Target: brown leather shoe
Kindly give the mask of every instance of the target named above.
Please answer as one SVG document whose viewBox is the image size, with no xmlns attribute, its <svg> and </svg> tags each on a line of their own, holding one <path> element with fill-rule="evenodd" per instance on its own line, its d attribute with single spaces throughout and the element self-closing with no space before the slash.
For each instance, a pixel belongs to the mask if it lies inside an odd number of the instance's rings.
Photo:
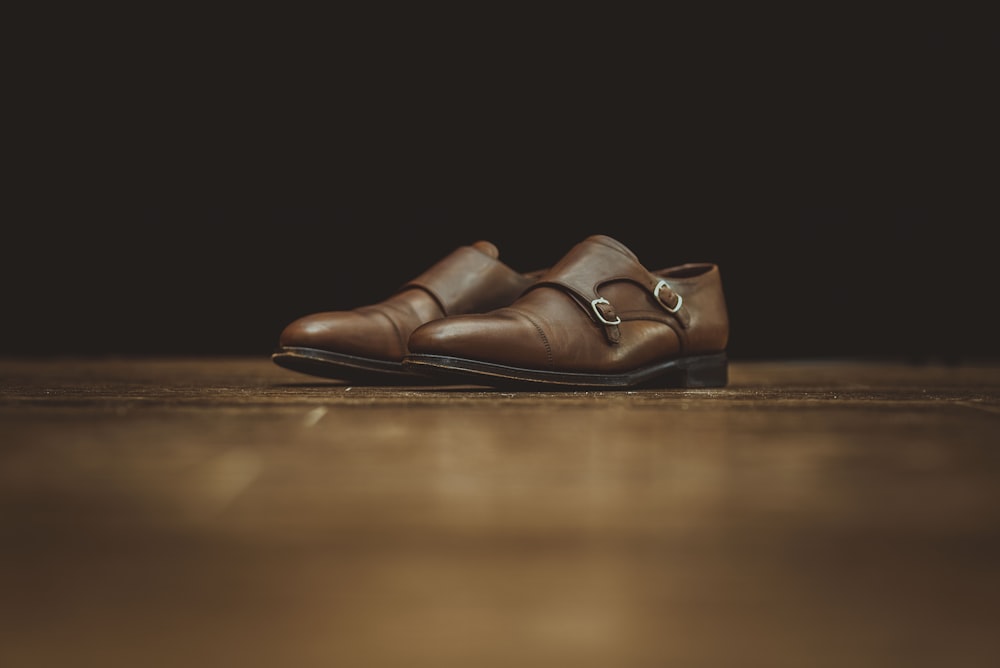
<svg viewBox="0 0 1000 668">
<path fill-rule="evenodd" d="M 411 332 L 422 324 L 450 315 L 484 312 L 511 304 L 542 272 L 521 274 L 499 261 L 497 248 L 490 242 L 480 241 L 458 248 L 415 279 L 402 286 L 398 292 L 381 302 L 347 311 L 330 311 L 307 315 L 292 322 L 280 333 L 279 346 L 271 359 L 278 365 L 301 373 L 362 383 L 400 382 L 407 384 L 427 382 L 427 378 L 413 374 L 401 365 Z"/>
<path fill-rule="evenodd" d="M 511 305 L 485 314 L 449 317 L 420 326 L 410 337 L 406 366 L 448 381 L 519 388 L 538 388 L 719 387 L 727 384 L 728 317 L 718 265 L 694 262 L 650 273 L 629 249 L 610 237 L 595 234 L 577 245 Z"/>
</svg>

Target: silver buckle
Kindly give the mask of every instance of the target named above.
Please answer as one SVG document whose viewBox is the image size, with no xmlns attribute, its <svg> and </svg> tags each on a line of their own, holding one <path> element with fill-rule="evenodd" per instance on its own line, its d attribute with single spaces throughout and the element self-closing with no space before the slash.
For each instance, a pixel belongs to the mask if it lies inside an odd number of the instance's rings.
<svg viewBox="0 0 1000 668">
<path fill-rule="evenodd" d="M 654 296 L 666 310 L 672 313 L 677 313 L 680 309 L 683 303 L 682 296 L 678 293 L 674 292 L 677 298 L 677 302 L 676 306 L 672 308 L 667 305 L 660 296 L 660 290 L 665 287 L 672 290 L 669 285 L 665 280 L 660 280 L 654 290 Z"/>
<path fill-rule="evenodd" d="M 611 306 L 610 302 L 603 298 L 598 298 L 591 301 L 591 306 L 597 317 L 601 322 L 607 325 L 617 325 L 621 323 L 621 318 L 616 316 L 616 321 L 610 321 L 605 318 L 597 307 L 598 304 L 606 304 Z"/>
</svg>

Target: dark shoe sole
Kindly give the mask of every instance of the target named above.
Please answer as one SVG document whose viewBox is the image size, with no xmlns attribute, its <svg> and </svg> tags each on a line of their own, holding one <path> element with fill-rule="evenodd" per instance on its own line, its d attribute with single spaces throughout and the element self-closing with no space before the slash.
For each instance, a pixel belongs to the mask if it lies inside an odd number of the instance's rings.
<svg viewBox="0 0 1000 668">
<path fill-rule="evenodd" d="M 725 353 L 685 357 L 657 363 L 622 374 L 599 374 L 560 372 L 528 369 L 448 356 L 420 354 L 409 355 L 403 362 L 403 366 L 420 373 L 454 382 L 517 389 L 615 389 L 638 388 L 705 388 L 724 387 L 728 381 L 728 361 Z"/>
<path fill-rule="evenodd" d="M 273 353 L 271 358 L 274 363 L 289 370 L 323 378 L 348 381 L 356 384 L 399 385 L 423 385 L 434 381 L 429 378 L 412 372 L 404 368 L 401 363 L 355 356 L 316 349 L 300 347 L 282 347 Z"/>
</svg>

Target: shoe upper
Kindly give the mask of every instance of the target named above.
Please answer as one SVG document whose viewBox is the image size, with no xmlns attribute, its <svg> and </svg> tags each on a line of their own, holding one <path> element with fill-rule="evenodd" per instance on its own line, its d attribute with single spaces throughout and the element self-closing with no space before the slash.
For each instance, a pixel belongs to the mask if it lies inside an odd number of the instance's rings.
<svg viewBox="0 0 1000 668">
<path fill-rule="evenodd" d="M 579 243 L 514 302 L 488 313 L 453 316 L 430 322 L 416 329 L 409 338 L 409 350 L 414 354 L 449 356 L 528 369 L 590 373 L 621 373 L 675 357 L 723 352 L 728 344 L 729 323 L 718 265 L 710 263 L 690 263 L 655 271 L 646 270 L 632 251 L 616 240 L 604 235 L 594 235 Z"/>
<path fill-rule="evenodd" d="M 317 312 L 297 319 L 286 326 L 279 336 L 279 347 L 308 348 L 388 361 L 401 361 L 408 350 L 407 343 L 412 332 L 422 324 L 444 317 L 492 310 L 510 304 L 537 279 L 535 275 L 519 273 L 500 261 L 497 247 L 486 241 L 479 241 L 471 245 L 460 247 L 436 263 L 419 276 L 403 285 L 397 292 L 382 301 L 350 310 Z"/>
</svg>

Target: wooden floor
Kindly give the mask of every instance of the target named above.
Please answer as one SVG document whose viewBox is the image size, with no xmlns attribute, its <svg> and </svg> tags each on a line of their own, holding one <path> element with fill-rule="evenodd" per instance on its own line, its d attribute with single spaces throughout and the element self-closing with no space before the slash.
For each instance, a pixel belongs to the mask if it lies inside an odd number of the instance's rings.
<svg viewBox="0 0 1000 668">
<path fill-rule="evenodd" d="M 718 390 L 515 394 L 476 388 L 357 387 L 318 381 L 258 359 L 13 359 L 0 360 L 0 663 L 4 668 L 188 666 L 518 668 L 732 667 L 736 668 L 993 667 L 1000 659 L 1000 366 L 823 361 L 733 362 L 729 387 Z"/>
</svg>

